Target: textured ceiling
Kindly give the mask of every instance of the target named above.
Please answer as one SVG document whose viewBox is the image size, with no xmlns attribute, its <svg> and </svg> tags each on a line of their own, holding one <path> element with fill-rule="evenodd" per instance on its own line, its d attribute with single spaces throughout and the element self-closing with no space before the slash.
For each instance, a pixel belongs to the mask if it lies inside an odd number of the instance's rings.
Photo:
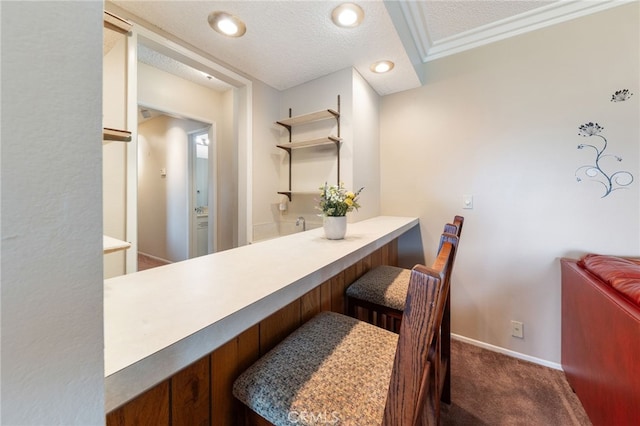
<svg viewBox="0 0 640 426">
<path fill-rule="evenodd" d="M 466 1 L 459 0 L 455 1 L 426 1 L 421 3 L 427 20 L 427 27 L 429 35 L 432 41 L 442 40 L 470 30 L 508 18 L 519 15 L 530 10 L 541 7 L 554 2 L 540 0 L 528 1 L 523 0 L 519 1 Z"/>
<path fill-rule="evenodd" d="M 116 5 L 217 58 L 243 72 L 280 90 L 295 86 L 345 68 L 355 67 L 381 95 L 419 86 L 420 81 L 386 11 L 384 3 L 380 1 L 368 1 L 360 3 L 365 12 L 365 20 L 361 26 L 351 29 L 339 28 L 331 22 L 331 11 L 341 2 L 331 1 L 151 1 L 114 1 Z M 207 21 L 208 14 L 216 10 L 224 10 L 243 19 L 247 27 L 247 33 L 240 39 L 225 37 L 213 31 Z M 391 60 L 396 64 L 392 77 L 376 75 L 369 70 L 370 63 L 383 59 Z"/>
<path fill-rule="evenodd" d="M 237 70 L 281 91 L 345 68 L 354 67 L 381 96 L 421 86 L 424 62 L 575 17 L 624 3 L 629 0 L 607 1 L 489 0 L 355 1 L 365 10 L 364 22 L 356 28 L 338 28 L 331 21 L 331 11 L 342 2 L 331 0 L 250 1 L 246 0 L 226 1 L 116 0 L 106 4 L 116 6 L 114 11 L 131 20 L 156 27 L 178 38 Z M 207 15 L 217 9 L 239 16 L 246 23 L 247 31 L 242 38 L 227 38 L 213 31 L 207 23 Z M 148 52 L 143 52 L 148 63 L 171 72 L 185 72 L 180 67 Z M 368 67 L 377 60 L 392 60 L 396 67 L 388 74 L 374 74 Z"/>
</svg>

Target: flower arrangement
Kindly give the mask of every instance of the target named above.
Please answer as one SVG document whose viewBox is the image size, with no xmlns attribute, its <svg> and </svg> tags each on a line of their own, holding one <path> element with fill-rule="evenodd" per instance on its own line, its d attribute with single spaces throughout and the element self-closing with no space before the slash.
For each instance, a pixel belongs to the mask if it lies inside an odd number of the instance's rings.
<svg viewBox="0 0 640 426">
<path fill-rule="evenodd" d="M 358 203 L 358 196 L 364 188 L 361 188 L 355 192 L 346 190 L 343 183 L 336 185 L 328 185 L 325 181 L 325 184 L 319 188 L 321 191 L 318 209 L 322 211 L 322 215 L 331 217 L 344 216 L 349 212 L 360 207 Z"/>
</svg>

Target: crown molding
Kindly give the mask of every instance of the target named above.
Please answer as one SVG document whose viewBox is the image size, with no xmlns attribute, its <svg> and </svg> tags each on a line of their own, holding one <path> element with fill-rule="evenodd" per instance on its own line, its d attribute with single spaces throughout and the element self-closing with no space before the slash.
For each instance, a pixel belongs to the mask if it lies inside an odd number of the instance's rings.
<svg viewBox="0 0 640 426">
<path fill-rule="evenodd" d="M 508 18 L 439 40 L 432 41 L 428 33 L 427 14 L 423 2 L 402 2 L 401 8 L 415 44 L 423 63 L 525 33 L 626 4 L 638 1 L 639 0 L 560 0 L 560 1 Z"/>
</svg>

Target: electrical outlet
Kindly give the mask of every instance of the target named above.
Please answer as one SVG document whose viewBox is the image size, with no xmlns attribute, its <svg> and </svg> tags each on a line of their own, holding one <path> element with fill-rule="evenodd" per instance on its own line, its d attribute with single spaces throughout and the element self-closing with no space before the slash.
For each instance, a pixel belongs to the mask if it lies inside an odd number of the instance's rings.
<svg viewBox="0 0 640 426">
<path fill-rule="evenodd" d="M 523 323 L 518 321 L 512 320 L 511 323 L 512 336 L 515 337 L 519 338 L 523 338 Z"/>
</svg>

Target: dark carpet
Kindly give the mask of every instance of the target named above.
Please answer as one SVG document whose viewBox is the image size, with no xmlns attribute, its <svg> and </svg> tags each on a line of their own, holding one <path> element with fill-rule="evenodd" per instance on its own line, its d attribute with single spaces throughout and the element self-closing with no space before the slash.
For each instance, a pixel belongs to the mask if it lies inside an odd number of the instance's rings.
<svg viewBox="0 0 640 426">
<path fill-rule="evenodd" d="M 521 360 L 452 339 L 451 367 L 452 381 L 452 402 L 451 406 L 443 405 L 441 416 L 441 425 L 493 425 L 561 426 L 568 425 L 587 426 L 591 424 L 580 403 L 567 381 L 563 372 Z"/>
</svg>

